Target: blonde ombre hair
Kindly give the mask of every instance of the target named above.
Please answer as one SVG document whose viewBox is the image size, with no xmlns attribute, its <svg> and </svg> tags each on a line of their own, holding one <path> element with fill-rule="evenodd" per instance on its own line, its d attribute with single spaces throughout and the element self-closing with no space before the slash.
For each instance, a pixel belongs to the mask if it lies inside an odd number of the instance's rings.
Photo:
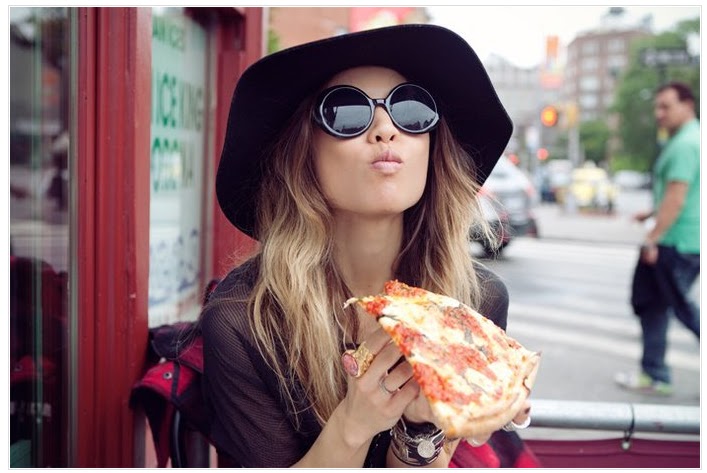
<svg viewBox="0 0 707 473">
<path fill-rule="evenodd" d="M 296 406 L 292 385 L 296 378 L 301 384 L 310 405 L 322 426 L 346 394 L 346 377 L 340 362 L 346 332 L 358 338 L 358 321 L 353 308 L 342 309 L 343 302 L 353 296 L 341 276 L 333 258 L 333 217 L 316 178 L 313 160 L 313 126 L 310 118 L 312 102 L 307 100 L 300 107 L 271 151 L 264 168 L 257 208 L 257 236 L 261 244 L 256 258 L 259 268 L 259 275 L 249 301 L 252 327 L 259 350 L 277 376 L 292 409 Z M 469 157 L 454 138 L 442 118 L 431 140 L 431 153 L 426 188 L 420 201 L 404 213 L 403 241 L 407 243 L 396 260 L 394 271 L 397 278 L 407 283 L 449 295 L 474 307 L 478 307 L 481 295 L 470 252 L 469 232 L 473 222 L 491 235 L 476 198 L 478 189 Z"/>
</svg>

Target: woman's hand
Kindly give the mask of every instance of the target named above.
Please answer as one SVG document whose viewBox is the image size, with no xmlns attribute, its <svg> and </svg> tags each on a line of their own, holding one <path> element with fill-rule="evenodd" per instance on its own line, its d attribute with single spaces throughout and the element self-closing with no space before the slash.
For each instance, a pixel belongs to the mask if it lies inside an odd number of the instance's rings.
<svg viewBox="0 0 707 473">
<path fill-rule="evenodd" d="M 349 444 L 353 446 L 362 444 L 369 440 L 377 433 L 391 428 L 401 416 L 406 406 L 418 396 L 419 386 L 413 382 L 408 382 L 412 375 L 412 369 L 406 361 L 395 366 L 401 356 L 400 351 L 383 329 L 379 328 L 365 339 L 365 344 L 375 356 L 366 372 L 358 378 L 349 375 L 347 393 L 335 412 L 342 417 L 343 436 Z"/>
<path fill-rule="evenodd" d="M 518 412 L 512 420 L 512 422 L 518 425 L 522 425 L 528 418 L 530 414 L 531 405 L 530 401 L 526 399 Z M 475 446 L 479 446 L 487 442 L 493 433 L 492 431 L 487 434 L 481 435 L 473 438 L 467 439 L 471 445 Z"/>
<path fill-rule="evenodd" d="M 382 328 L 378 328 L 375 332 L 371 333 L 364 342 L 371 353 L 375 355 L 368 368 L 360 377 L 349 376 L 346 396 L 335 409 L 312 447 L 303 458 L 292 466 L 309 468 L 326 466 L 331 467 L 362 467 L 371 441 L 377 433 L 390 429 L 398 421 L 407 405 L 417 396 L 419 389 L 416 383 L 406 383 L 412 375 L 412 369 L 408 363 L 397 363 L 401 356 L 399 350 Z"/>
<path fill-rule="evenodd" d="M 530 400 L 526 399 L 519 411 L 513 419 L 513 423 L 520 425 L 524 423 L 530 415 L 531 404 Z"/>
<path fill-rule="evenodd" d="M 436 420 L 430 406 L 429 402 L 422 392 L 417 383 L 414 379 L 410 379 L 409 383 L 418 386 L 418 394 L 407 406 L 403 414 L 405 420 L 415 423 L 422 423 L 429 422 L 436 423 Z M 407 365 L 409 363 L 405 362 L 403 363 Z"/>
</svg>

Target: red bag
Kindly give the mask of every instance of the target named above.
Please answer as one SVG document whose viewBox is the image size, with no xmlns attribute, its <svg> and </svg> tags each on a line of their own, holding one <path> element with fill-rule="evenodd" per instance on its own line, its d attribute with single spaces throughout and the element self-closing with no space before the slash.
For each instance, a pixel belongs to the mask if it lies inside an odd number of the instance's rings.
<svg viewBox="0 0 707 473">
<path fill-rule="evenodd" d="M 487 442 L 476 448 L 464 440 L 460 442 L 449 465 L 450 468 L 542 468 L 541 463 L 516 432 L 507 432 L 502 430 L 493 433 Z"/>
</svg>

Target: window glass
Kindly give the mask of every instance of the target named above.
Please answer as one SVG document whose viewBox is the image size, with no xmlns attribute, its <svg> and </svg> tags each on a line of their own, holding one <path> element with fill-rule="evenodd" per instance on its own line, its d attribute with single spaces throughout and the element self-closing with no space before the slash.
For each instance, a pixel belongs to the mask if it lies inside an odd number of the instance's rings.
<svg viewBox="0 0 707 473">
<path fill-rule="evenodd" d="M 608 51 L 611 52 L 623 52 L 625 48 L 625 40 L 622 38 L 613 38 L 608 41 Z"/>
<path fill-rule="evenodd" d="M 584 109 L 592 109 L 596 107 L 598 102 L 596 95 L 592 94 L 585 94 L 580 97 L 580 106 Z"/>
<path fill-rule="evenodd" d="M 581 49 L 584 54 L 595 54 L 599 51 L 599 46 L 597 42 L 593 41 L 588 41 L 584 43 L 583 42 Z"/>
<path fill-rule="evenodd" d="M 626 66 L 626 57 L 619 55 L 608 56 L 610 57 L 607 60 L 607 67 L 611 69 L 615 68 L 620 70 Z"/>
<path fill-rule="evenodd" d="M 69 237 L 69 161 L 73 158 L 69 151 L 69 84 L 68 13 L 66 8 L 37 8 L 11 7 L 10 12 L 10 319 L 10 467 L 66 467 L 67 437 L 67 302 Z"/>
<path fill-rule="evenodd" d="M 153 8 L 152 13 L 153 28 L 152 43 L 152 90 L 150 233 L 149 326 L 156 326 L 181 320 L 195 320 L 200 308 L 202 289 L 201 241 L 202 237 L 202 213 L 204 194 L 202 178 L 205 165 L 206 134 L 205 125 L 207 66 L 207 43 L 206 30 L 186 15 L 182 8 Z"/>
<path fill-rule="evenodd" d="M 585 76 L 580 79 L 580 90 L 585 91 L 594 91 L 598 90 L 600 86 L 600 82 L 598 76 Z"/>
<path fill-rule="evenodd" d="M 589 71 L 593 71 L 597 69 L 599 64 L 598 58 L 594 57 L 588 57 L 583 59 L 581 63 L 581 67 L 584 72 Z"/>
</svg>

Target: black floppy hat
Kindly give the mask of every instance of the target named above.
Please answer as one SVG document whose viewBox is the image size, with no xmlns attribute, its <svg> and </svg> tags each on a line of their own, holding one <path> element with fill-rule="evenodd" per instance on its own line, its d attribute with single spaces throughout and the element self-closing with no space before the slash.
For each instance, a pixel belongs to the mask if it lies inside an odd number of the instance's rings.
<svg viewBox="0 0 707 473">
<path fill-rule="evenodd" d="M 503 152 L 512 132 L 513 125 L 501 103 L 480 60 L 465 40 L 450 30 L 436 25 L 413 24 L 388 27 L 337 36 L 289 48 L 264 57 L 248 68 L 239 79 L 232 98 L 225 139 L 216 179 L 216 193 L 222 211 L 237 228 L 254 237 L 256 196 L 261 180 L 261 161 L 264 150 L 274 141 L 303 99 L 316 92 L 336 73 L 349 68 L 366 65 L 388 67 L 430 91 L 435 98 L 441 116 L 445 118 L 455 136 L 473 159 L 479 184 L 483 183 Z"/>
</svg>

